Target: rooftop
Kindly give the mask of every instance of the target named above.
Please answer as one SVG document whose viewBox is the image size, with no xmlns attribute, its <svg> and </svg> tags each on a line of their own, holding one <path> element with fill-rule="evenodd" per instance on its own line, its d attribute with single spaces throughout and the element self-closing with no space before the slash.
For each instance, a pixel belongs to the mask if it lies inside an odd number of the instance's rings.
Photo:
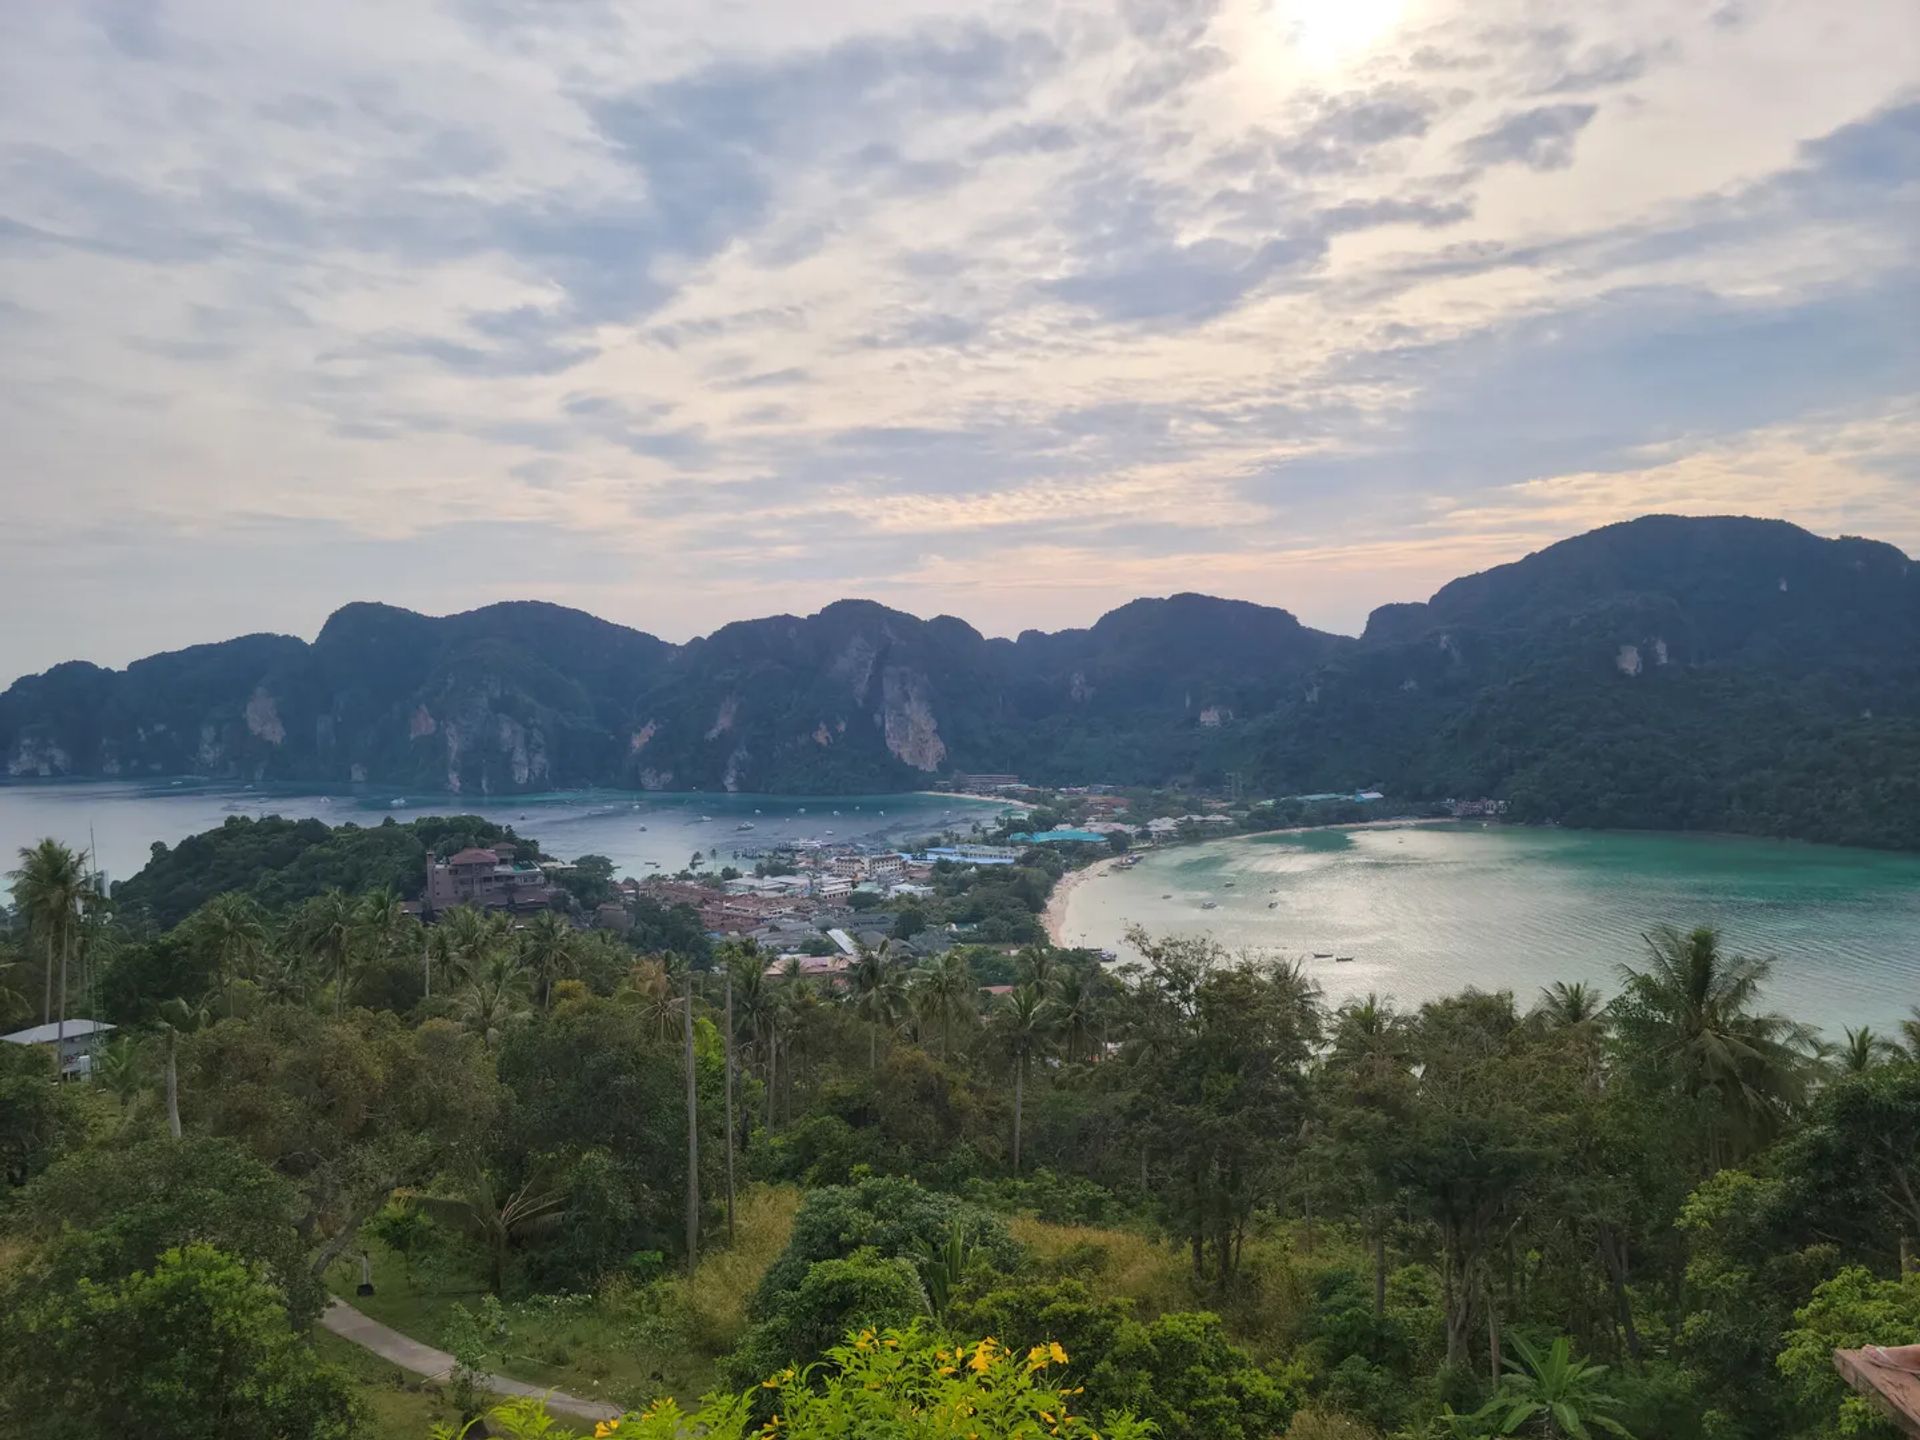
<svg viewBox="0 0 1920 1440">
<path fill-rule="evenodd" d="M 54 1022 L 0 1036 L 0 1041 L 23 1045 L 47 1044 L 54 1043 L 59 1036 L 60 1023 Z M 70 1018 L 65 1021 L 65 1038 L 72 1039 L 113 1030 L 113 1024 L 88 1019 Z"/>
</svg>

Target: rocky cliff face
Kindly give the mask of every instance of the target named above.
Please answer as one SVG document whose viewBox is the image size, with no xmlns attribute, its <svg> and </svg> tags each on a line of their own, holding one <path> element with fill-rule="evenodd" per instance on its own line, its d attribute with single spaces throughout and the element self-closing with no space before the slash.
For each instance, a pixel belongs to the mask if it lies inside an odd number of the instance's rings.
<svg viewBox="0 0 1920 1440">
<path fill-rule="evenodd" d="M 259 635 L 142 660 L 119 673 L 76 662 L 17 682 L 0 697 L 0 766 L 9 777 L 204 774 L 253 780 L 361 781 L 475 796 L 578 786 L 841 793 L 912 788 L 953 770 L 1010 771 L 1045 781 L 1239 780 L 1284 793 L 1376 783 L 1408 796 L 1511 794 L 1545 816 L 1589 813 L 1609 823 L 1644 823 L 1657 797 L 1679 797 L 1684 822 L 1756 829 L 1785 803 L 1750 778 L 1804 751 L 1802 786 L 1844 787 L 1861 813 L 1897 810 L 1903 782 L 1920 788 L 1920 577 L 1899 550 L 1862 540 L 1827 541 L 1780 522 L 1652 517 L 1568 540 L 1516 563 L 1450 583 L 1424 603 L 1383 606 L 1358 641 L 1308 630 L 1283 610 L 1193 595 L 1130 602 L 1088 628 L 991 640 L 951 616 L 924 620 L 862 600 L 731 625 L 682 647 L 551 604 L 506 604 L 439 619 L 379 605 L 347 605 L 313 642 Z"/>
</svg>

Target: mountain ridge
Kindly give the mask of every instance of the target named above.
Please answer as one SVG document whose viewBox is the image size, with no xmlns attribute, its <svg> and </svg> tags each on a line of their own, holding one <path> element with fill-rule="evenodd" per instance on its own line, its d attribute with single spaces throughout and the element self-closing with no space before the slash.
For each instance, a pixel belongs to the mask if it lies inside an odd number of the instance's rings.
<svg viewBox="0 0 1920 1440">
<path fill-rule="evenodd" d="M 1440 587 L 1428 600 L 1378 606 L 1358 638 L 1314 630 L 1281 608 L 1187 592 L 1129 601 L 1084 627 L 991 638 L 956 616 L 921 618 L 867 599 L 839 600 L 813 613 L 735 621 L 682 645 L 551 602 L 509 600 L 438 618 L 371 601 L 340 606 L 311 641 L 262 633 L 145 657 L 118 671 L 70 661 L 0 691 L 0 767 L 9 777 L 203 774 L 252 780 L 380 783 L 477 795 L 598 785 L 832 793 L 913 788 L 956 772 L 1013 772 L 1043 782 L 1240 783 L 1284 793 L 1379 783 L 1406 797 L 1499 794 L 1531 818 L 1779 833 L 1920 846 L 1920 822 L 1889 818 L 1920 780 L 1920 575 L 1898 548 L 1857 538 L 1826 539 L 1779 520 L 1650 516 L 1585 533 Z"/>
</svg>

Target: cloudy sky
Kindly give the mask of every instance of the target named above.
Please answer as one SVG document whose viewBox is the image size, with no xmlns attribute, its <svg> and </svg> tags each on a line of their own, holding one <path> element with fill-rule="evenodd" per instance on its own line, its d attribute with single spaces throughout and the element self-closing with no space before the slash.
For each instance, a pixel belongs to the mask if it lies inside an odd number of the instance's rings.
<svg viewBox="0 0 1920 1440">
<path fill-rule="evenodd" d="M 336 604 L 371 597 L 439 612 L 515 596 L 565 601 L 678 640 L 722 621 L 861 595 L 999 631 L 1082 623 L 1132 595 L 1194 589 L 1288 605 L 1310 623 L 1353 631 L 1369 609 L 1596 524 L 1652 510 L 1764 513 L 1920 548 L 1920 17 L 1911 0 L 1014 0 L 328 0 L 0 0 L 0 679 L 76 655 L 116 664 L 151 650 L 263 628 L 311 635 Z"/>
</svg>

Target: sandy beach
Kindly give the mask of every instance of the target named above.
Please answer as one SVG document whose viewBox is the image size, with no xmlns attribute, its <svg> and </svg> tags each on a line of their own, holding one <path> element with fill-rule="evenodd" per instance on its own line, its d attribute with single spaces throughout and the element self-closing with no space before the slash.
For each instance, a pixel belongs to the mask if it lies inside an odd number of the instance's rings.
<svg viewBox="0 0 1920 1440">
<path fill-rule="evenodd" d="M 1388 830 L 1423 826 L 1460 824 L 1447 817 L 1386 819 L 1338 825 L 1301 826 L 1242 833 L 1131 852 L 1137 856 L 1173 848 L 1185 849 L 1214 844 L 1244 843 L 1272 835 L 1309 833 L 1326 830 Z M 1044 927 L 1053 945 L 1063 946 L 1068 943 L 1063 937 L 1070 895 L 1076 887 L 1106 873 L 1123 857 L 1115 856 L 1102 859 L 1082 869 L 1069 872 L 1054 887 L 1042 917 Z"/>
<path fill-rule="evenodd" d="M 1055 884 L 1042 917 L 1044 927 L 1052 943 L 1058 946 L 1067 944 L 1062 935 L 1068 899 L 1073 889 L 1109 871 L 1122 857 L 1111 855 L 1081 869 L 1068 872 Z"/>
</svg>

